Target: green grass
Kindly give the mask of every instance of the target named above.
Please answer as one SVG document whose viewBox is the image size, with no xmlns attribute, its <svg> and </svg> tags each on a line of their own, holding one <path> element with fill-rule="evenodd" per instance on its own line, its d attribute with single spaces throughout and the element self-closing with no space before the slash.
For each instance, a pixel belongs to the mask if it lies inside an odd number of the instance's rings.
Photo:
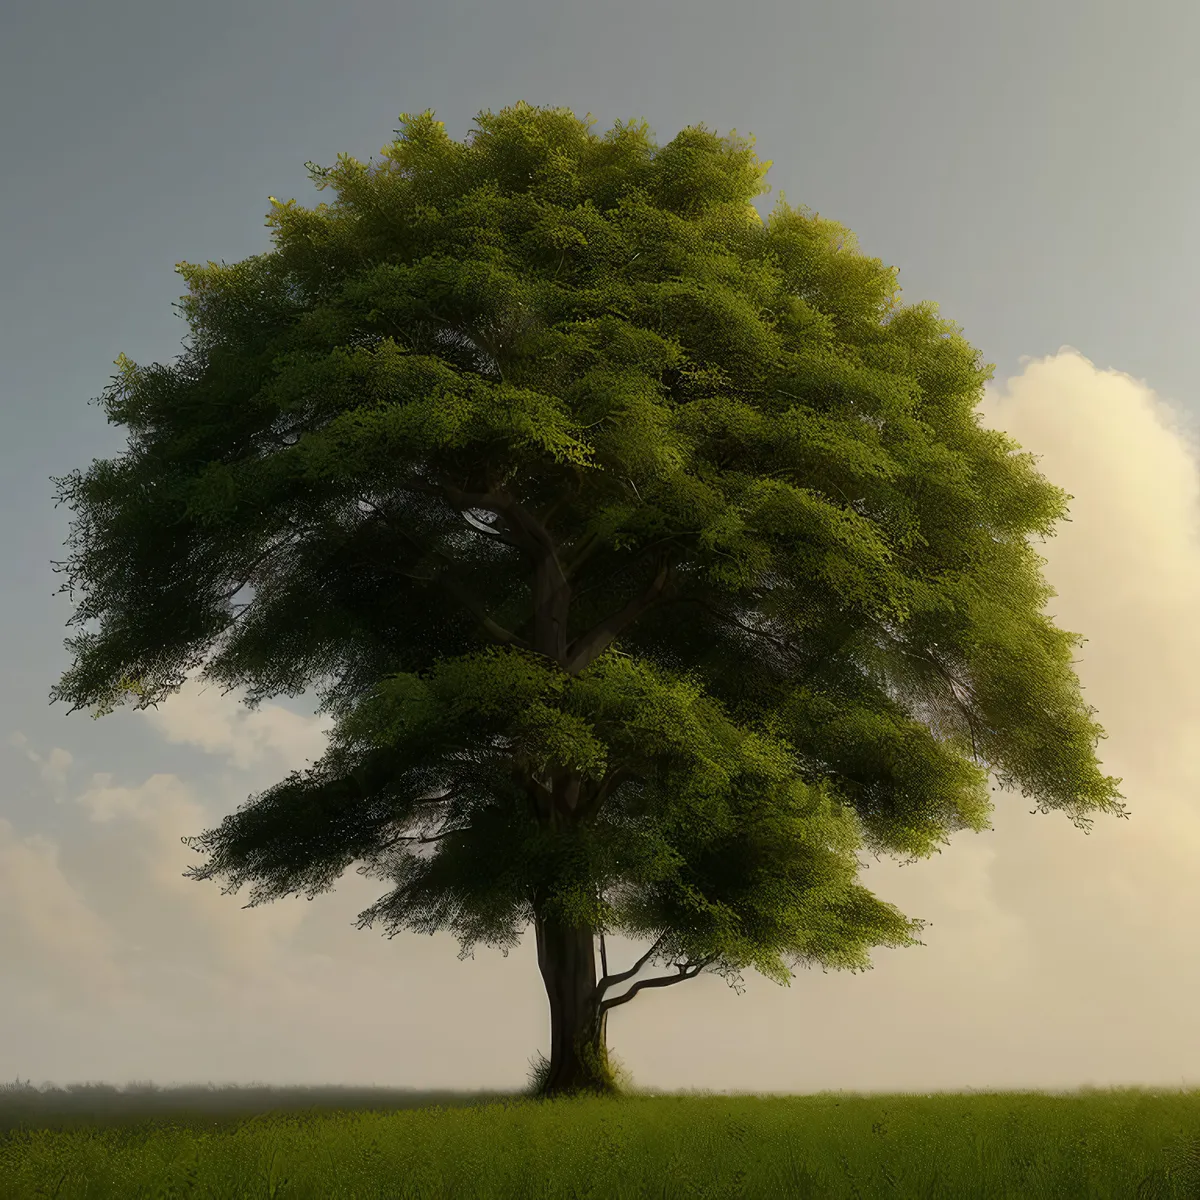
<svg viewBox="0 0 1200 1200">
<path fill-rule="evenodd" d="M 1129 1089 L 1058 1095 L 1034 1092 L 997 1094 L 754 1096 L 632 1094 L 626 1098 L 541 1101 L 509 1095 L 325 1093 L 128 1091 L 75 1089 L 54 1101 L 30 1089 L 0 1091 L 0 1195 L 6 1200 L 41 1197 L 135 1200 L 140 1197 L 347 1199 L 517 1198 L 824 1197 L 1071 1198 L 1200 1197 L 1200 1094 Z"/>
</svg>

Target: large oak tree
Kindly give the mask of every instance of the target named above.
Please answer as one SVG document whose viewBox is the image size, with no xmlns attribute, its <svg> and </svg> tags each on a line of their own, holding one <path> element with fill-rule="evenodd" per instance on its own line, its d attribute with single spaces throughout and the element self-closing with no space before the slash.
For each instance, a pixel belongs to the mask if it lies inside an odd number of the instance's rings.
<svg viewBox="0 0 1200 1200">
<path fill-rule="evenodd" d="M 989 828 L 988 775 L 1087 827 L 1089 811 L 1125 814 L 1093 751 L 1099 736 L 1071 666 L 1078 637 L 1054 626 L 1030 534 L 1049 535 L 1069 500 L 1005 434 L 982 427 L 974 410 L 991 370 L 931 304 L 899 305 L 894 270 L 860 254 L 841 225 L 780 203 L 764 223 L 750 202 L 767 188 L 750 144 L 693 126 L 658 148 L 642 123 L 597 136 L 568 110 L 519 106 L 478 116 L 474 138 L 456 144 L 429 112 L 410 118 L 374 168 L 342 154 L 335 169 L 309 168 L 338 198 L 311 210 L 272 200 L 273 251 L 233 265 L 181 265 L 191 341 L 174 367 L 126 360 L 103 398 L 109 419 L 131 433 L 127 454 L 56 481 L 76 514 L 67 588 L 86 593 L 72 622 L 99 619 L 100 629 L 67 641 L 75 660 L 51 695 L 105 714 L 132 694 L 140 709 L 171 694 L 193 667 L 255 704 L 314 685 L 335 723 L 328 752 L 188 843 L 211 856 L 189 876 L 253 884 L 250 903 L 327 890 L 351 863 L 394 886 L 359 919 L 508 949 L 532 922 L 552 1030 L 543 1094 L 615 1087 L 606 1044 L 606 1015 L 642 991 L 720 971 L 736 986 L 746 966 L 786 985 L 794 965 L 867 969 L 870 947 L 912 945 L 921 926 L 857 884 L 857 848 L 927 857 L 956 830 Z M 609 965 L 603 933 L 617 929 L 651 944 L 627 970 Z"/>
</svg>

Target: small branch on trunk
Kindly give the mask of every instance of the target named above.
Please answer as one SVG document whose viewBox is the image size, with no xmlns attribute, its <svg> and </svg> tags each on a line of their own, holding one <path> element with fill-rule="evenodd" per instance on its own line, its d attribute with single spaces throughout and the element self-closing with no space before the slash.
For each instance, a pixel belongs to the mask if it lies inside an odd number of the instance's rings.
<svg viewBox="0 0 1200 1200">
<path fill-rule="evenodd" d="M 602 1014 L 613 1008 L 628 1002 L 642 989 L 650 987 L 663 987 L 696 977 L 704 967 L 716 960 L 716 954 L 692 963 L 676 964 L 679 973 L 674 976 L 657 977 L 640 981 L 632 986 L 629 991 L 619 997 L 607 999 L 601 1002 L 598 1011 Z"/>
<path fill-rule="evenodd" d="M 635 975 L 653 955 L 667 935 L 665 933 L 656 940 L 645 954 L 632 968 L 613 976 L 608 976 L 607 969 L 597 985 L 598 989 L 602 991 L 626 980 Z"/>
</svg>

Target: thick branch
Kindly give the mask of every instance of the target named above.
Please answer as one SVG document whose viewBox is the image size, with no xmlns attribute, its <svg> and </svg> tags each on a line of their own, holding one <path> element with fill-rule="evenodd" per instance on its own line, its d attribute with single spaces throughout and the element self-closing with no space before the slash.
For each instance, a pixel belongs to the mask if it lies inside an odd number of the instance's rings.
<svg viewBox="0 0 1200 1200">
<path fill-rule="evenodd" d="M 376 512 L 388 528 L 426 555 L 442 564 L 442 571 L 431 577 L 424 577 L 408 574 L 407 577 L 439 584 L 474 615 L 487 633 L 498 642 L 528 649 L 528 642 L 499 625 L 486 611 L 481 600 L 453 576 L 458 564 L 448 556 L 436 550 L 430 550 L 416 539 L 404 527 L 393 522 L 389 514 L 376 508 Z"/>
<path fill-rule="evenodd" d="M 556 547 L 547 530 L 512 497 L 495 490 L 479 493 L 464 492 L 448 483 L 443 483 L 441 489 L 444 496 L 456 508 L 463 512 L 472 509 L 490 510 L 501 516 L 512 532 L 524 536 L 522 547 L 532 554 L 547 554 L 557 562 Z"/>
<path fill-rule="evenodd" d="M 632 600 L 618 613 L 606 618 L 586 633 L 575 639 L 568 647 L 565 669 L 570 674 L 577 674 L 601 653 L 627 628 L 662 595 L 671 577 L 671 563 L 665 556 L 661 561 L 656 575 L 646 592 Z"/>
<path fill-rule="evenodd" d="M 547 510 L 540 514 L 535 514 L 535 518 L 545 527 L 549 529 L 551 521 L 561 510 L 572 502 L 573 496 L 565 492 L 558 496 Z M 575 472 L 578 476 L 578 467 Z"/>
<path fill-rule="evenodd" d="M 581 804 L 578 813 L 580 820 L 585 821 L 590 820 L 599 810 L 603 802 L 619 784 L 632 775 L 631 771 L 623 767 L 617 767 L 608 771 L 590 797 Z"/>
<path fill-rule="evenodd" d="M 613 1008 L 628 1002 L 642 989 L 650 987 L 663 987 L 696 977 L 704 967 L 715 961 L 716 955 L 712 955 L 693 964 L 679 964 L 677 968 L 679 973 L 674 976 L 657 977 L 640 981 L 632 986 L 629 991 L 619 997 L 603 1000 L 599 1006 L 599 1012 L 602 1014 Z"/>
<path fill-rule="evenodd" d="M 593 531 L 585 535 L 576 547 L 574 552 L 567 560 L 564 565 L 564 574 L 569 579 L 575 576 L 583 563 L 588 560 L 603 543 L 597 534 Z"/>
<path fill-rule="evenodd" d="M 660 547 L 676 541 L 682 537 L 701 532 L 697 530 L 684 530 L 658 539 L 639 548 L 633 556 L 624 560 L 602 580 L 579 589 L 573 589 L 573 596 L 580 596 L 586 593 L 635 567 L 646 555 Z M 570 559 L 565 569 L 567 576 L 573 576 L 583 561 L 591 556 L 592 552 L 604 544 L 598 537 L 593 541 L 588 541 L 595 536 L 589 533 L 581 543 L 575 557 Z"/>
<path fill-rule="evenodd" d="M 435 577 L 436 581 L 469 610 L 481 624 L 485 631 L 498 642 L 515 645 L 528 650 L 528 644 L 521 638 L 501 626 L 486 613 L 482 603 L 460 583 L 445 572 Z"/>
</svg>

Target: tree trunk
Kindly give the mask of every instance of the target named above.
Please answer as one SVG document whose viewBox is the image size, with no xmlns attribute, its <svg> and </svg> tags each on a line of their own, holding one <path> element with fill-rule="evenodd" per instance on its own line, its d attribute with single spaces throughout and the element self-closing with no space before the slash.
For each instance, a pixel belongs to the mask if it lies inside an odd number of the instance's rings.
<svg viewBox="0 0 1200 1200">
<path fill-rule="evenodd" d="M 547 1097 L 583 1093 L 613 1094 L 616 1090 L 609 1066 L 606 1041 L 606 1014 L 599 1013 L 593 929 L 586 926 L 573 928 L 539 917 L 535 921 L 538 960 L 550 1006 L 551 1046 L 549 1075 L 540 1091 Z"/>
</svg>

